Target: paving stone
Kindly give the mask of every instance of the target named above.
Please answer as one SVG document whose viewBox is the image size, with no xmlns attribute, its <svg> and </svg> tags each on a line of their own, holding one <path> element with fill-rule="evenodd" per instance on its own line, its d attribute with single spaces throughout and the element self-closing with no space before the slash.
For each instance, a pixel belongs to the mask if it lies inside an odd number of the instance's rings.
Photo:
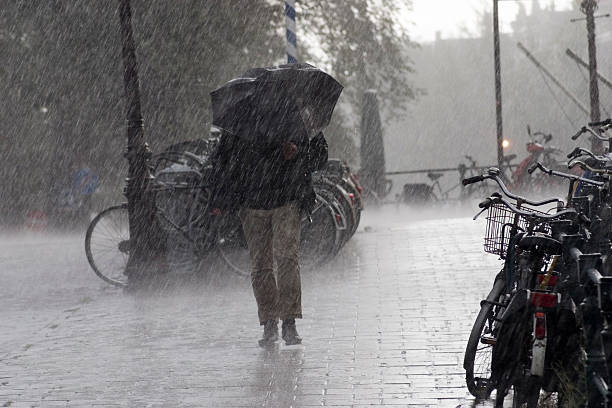
<svg viewBox="0 0 612 408">
<path fill-rule="evenodd" d="M 483 255 L 481 241 L 485 226 L 468 218 L 420 219 L 409 214 L 363 213 L 362 227 L 333 262 L 318 271 L 302 271 L 304 319 L 297 323 L 305 345 L 261 350 L 256 343 L 261 334 L 249 281 L 220 269 L 186 282 L 169 285 L 165 290 L 132 294 L 110 287 L 93 275 L 83 254 L 83 235 L 17 235 L 0 238 L 0 253 L 11 255 L 0 258 L 3 282 L 0 286 L 0 403 L 14 406 L 231 407 L 350 407 L 381 406 L 452 407 L 474 405 L 464 384 L 463 352 L 480 300 L 485 296 L 501 263 L 493 256 Z M 373 232 L 364 232 L 365 225 L 374 225 Z"/>
</svg>

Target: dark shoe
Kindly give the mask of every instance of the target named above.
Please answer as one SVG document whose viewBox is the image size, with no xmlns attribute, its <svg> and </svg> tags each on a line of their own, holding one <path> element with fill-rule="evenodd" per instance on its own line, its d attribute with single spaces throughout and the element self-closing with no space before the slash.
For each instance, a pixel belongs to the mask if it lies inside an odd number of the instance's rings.
<svg viewBox="0 0 612 408">
<path fill-rule="evenodd" d="M 295 319 L 287 319 L 283 320 L 282 327 L 282 337 L 285 341 L 286 345 L 294 345 L 301 344 L 302 340 L 297 331 L 295 323 Z"/>
<path fill-rule="evenodd" d="M 267 320 L 264 325 L 264 331 L 262 339 L 259 342 L 260 347 L 265 347 L 273 345 L 278 339 L 278 323 L 274 320 Z"/>
</svg>

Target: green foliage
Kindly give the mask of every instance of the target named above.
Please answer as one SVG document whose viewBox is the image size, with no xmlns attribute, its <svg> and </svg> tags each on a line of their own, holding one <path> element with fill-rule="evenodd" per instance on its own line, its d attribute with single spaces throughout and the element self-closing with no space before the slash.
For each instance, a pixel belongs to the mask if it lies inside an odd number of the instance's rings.
<svg viewBox="0 0 612 408">
<path fill-rule="evenodd" d="M 102 190 L 119 198 L 127 163 L 122 156 L 125 146 L 125 106 L 117 0 L 4 0 L 0 12 L 0 51 L 3 61 L 0 71 L 0 92 L 4 102 L 0 112 L 0 139 L 3 162 L 0 168 L 0 179 L 10 181 L 0 187 L 0 217 L 19 222 L 19 216 L 30 209 L 46 209 L 52 205 L 58 189 L 68 186 L 75 170 L 86 163 L 100 174 Z M 155 152 L 177 141 L 206 137 L 210 126 L 210 91 L 252 66 L 268 66 L 285 62 L 284 9 L 281 1 L 258 0 L 202 1 L 132 0 L 134 34 L 137 47 L 146 139 Z M 395 1 L 374 7 L 367 0 L 354 0 L 349 3 L 327 0 L 322 2 L 302 2 L 303 13 L 298 16 L 300 52 L 307 43 L 301 41 L 303 31 L 314 33 L 327 57 L 324 62 L 346 87 L 345 114 L 337 114 L 328 132 L 332 154 L 351 159 L 356 153 L 352 136 L 355 132 L 353 115 L 358 115 L 363 89 L 377 87 L 386 106 L 400 107 L 413 96 L 405 75 L 411 71 L 404 47 L 411 45 L 406 35 L 394 22 Z"/>
<path fill-rule="evenodd" d="M 314 39 L 322 52 L 321 62 L 329 66 L 335 77 L 346 86 L 342 99 L 351 106 L 351 113 L 358 123 L 364 91 L 368 89 L 376 89 L 387 119 L 403 114 L 411 101 L 415 100 L 416 92 L 410 81 L 410 75 L 413 71 L 413 63 L 408 54 L 410 49 L 417 46 L 410 38 L 401 20 L 402 8 L 410 8 L 410 1 L 389 0 L 382 2 L 370 0 L 357 0 L 341 2 L 330 0 L 317 0 L 298 3 L 301 9 L 299 29 L 305 31 L 308 37 Z"/>
</svg>

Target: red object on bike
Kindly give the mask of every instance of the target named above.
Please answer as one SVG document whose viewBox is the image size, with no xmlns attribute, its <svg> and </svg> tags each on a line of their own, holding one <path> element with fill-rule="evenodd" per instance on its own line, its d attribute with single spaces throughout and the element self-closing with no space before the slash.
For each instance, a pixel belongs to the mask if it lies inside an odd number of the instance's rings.
<svg viewBox="0 0 612 408">
<path fill-rule="evenodd" d="M 558 276 L 556 275 L 550 275 L 546 285 L 550 287 L 552 287 L 556 285 L 558 278 Z M 546 274 L 540 274 L 542 275 L 538 275 L 538 283 L 540 283 L 540 284 L 544 281 L 545 275 Z"/>
<path fill-rule="evenodd" d="M 536 312 L 535 315 L 535 335 L 536 339 L 540 340 L 545 338 L 546 336 L 546 316 L 544 312 Z"/>
<path fill-rule="evenodd" d="M 531 302 L 533 306 L 538 307 L 550 308 L 555 306 L 557 303 L 557 293 L 551 293 L 539 292 L 535 291 L 531 293 Z"/>
<path fill-rule="evenodd" d="M 531 142 L 529 143 L 527 143 L 527 151 L 530 153 L 541 152 L 545 150 L 544 146 L 539 143 L 535 143 Z"/>
</svg>

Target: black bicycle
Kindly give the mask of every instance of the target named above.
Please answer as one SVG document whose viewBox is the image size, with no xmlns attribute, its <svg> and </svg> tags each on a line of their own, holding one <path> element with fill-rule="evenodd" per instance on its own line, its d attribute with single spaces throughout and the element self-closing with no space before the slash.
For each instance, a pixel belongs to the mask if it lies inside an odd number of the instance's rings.
<svg viewBox="0 0 612 408">
<path fill-rule="evenodd" d="M 154 178 L 146 192 L 148 199 L 155 203 L 155 222 L 166 235 L 173 254 L 174 267 L 193 265 L 194 259 L 207 259 L 213 251 L 234 272 L 243 276 L 250 275 L 250 260 L 247 246 L 239 218 L 234 212 L 220 216 L 211 216 L 208 206 L 210 191 L 209 181 L 212 168 L 207 158 L 183 151 L 168 151 L 154 156 L 151 161 Z M 86 232 L 85 249 L 90 266 L 101 279 L 116 286 L 124 286 L 128 283 L 125 271 L 131 248 L 128 224 L 128 212 L 126 203 L 106 208 L 92 220 Z M 346 229 L 345 215 L 339 203 L 335 202 L 333 196 L 318 190 L 315 208 L 311 214 L 302 217 L 301 247 L 303 266 L 307 268 L 327 262 L 339 249 L 343 240 L 342 231 Z"/>
<path fill-rule="evenodd" d="M 551 224 L 558 221 L 578 217 L 575 209 L 564 209 L 562 200 L 555 198 L 537 202 L 510 193 L 499 176 L 499 169 L 490 169 L 486 175 L 465 179 L 466 184 L 474 183 L 489 179 L 495 181 L 507 197 L 514 199 L 512 204 L 497 193 L 480 203 L 481 212 L 487 211 L 487 225 L 484 248 L 486 252 L 498 255 L 504 260 L 504 267 L 496 277 L 493 287 L 486 299 L 481 302 L 481 308 L 469 337 L 464 359 L 467 386 L 471 394 L 480 399 L 488 398 L 496 390 L 495 407 L 502 407 L 506 397 L 512 389 L 514 407 L 537 407 L 541 389 L 551 392 L 558 391 L 554 376 L 554 367 L 562 362 L 568 351 L 561 340 L 567 334 L 567 311 L 563 306 L 559 289 L 560 273 L 557 263 L 561 254 L 561 243 L 551 235 Z M 555 213 L 549 214 L 533 208 L 552 204 Z"/>
</svg>

